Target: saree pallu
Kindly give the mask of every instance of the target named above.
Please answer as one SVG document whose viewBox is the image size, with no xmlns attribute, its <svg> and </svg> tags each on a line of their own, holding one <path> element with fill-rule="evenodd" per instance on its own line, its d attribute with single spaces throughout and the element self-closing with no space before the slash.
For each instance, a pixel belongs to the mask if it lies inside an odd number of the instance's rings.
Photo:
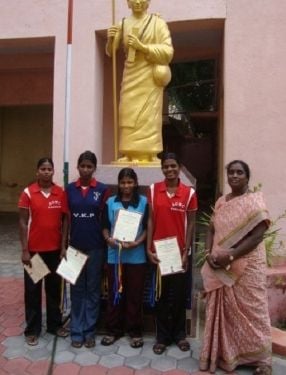
<svg viewBox="0 0 286 375">
<path fill-rule="evenodd" d="M 232 262 L 230 271 L 222 270 L 212 270 L 206 262 L 201 270 L 205 289 L 207 294 L 206 318 L 203 345 L 200 358 L 200 369 L 215 372 L 217 366 L 226 371 L 233 371 L 238 365 L 247 364 L 255 366 L 262 364 L 271 365 L 271 328 L 268 309 L 266 281 L 266 260 L 264 244 L 260 243 L 253 251 Z M 223 196 L 216 202 L 213 218 L 215 231 L 212 251 L 214 255 L 220 248 L 227 249 L 233 247 L 263 220 L 269 225 L 268 215 L 262 195 L 262 192 L 246 194 L 228 201 Z"/>
</svg>

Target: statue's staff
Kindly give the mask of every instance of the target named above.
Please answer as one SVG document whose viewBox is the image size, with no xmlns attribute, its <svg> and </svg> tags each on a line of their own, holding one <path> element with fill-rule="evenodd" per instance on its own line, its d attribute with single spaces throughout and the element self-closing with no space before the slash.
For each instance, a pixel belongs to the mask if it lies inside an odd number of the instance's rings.
<svg viewBox="0 0 286 375">
<path fill-rule="evenodd" d="M 118 117 L 117 96 L 117 76 L 116 65 L 117 67 L 116 60 L 116 46 L 115 39 L 113 39 L 112 54 L 112 67 L 113 89 L 113 109 L 114 131 L 114 160 L 116 161 L 118 158 Z M 115 25 L 115 0 L 112 0 L 112 24 Z"/>
</svg>

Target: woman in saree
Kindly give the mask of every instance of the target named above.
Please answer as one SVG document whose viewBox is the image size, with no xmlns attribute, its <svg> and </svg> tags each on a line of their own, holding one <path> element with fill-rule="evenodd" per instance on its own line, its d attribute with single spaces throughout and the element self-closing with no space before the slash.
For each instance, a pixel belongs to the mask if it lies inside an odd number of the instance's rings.
<svg viewBox="0 0 286 375">
<path fill-rule="evenodd" d="M 122 155 L 121 161 L 156 161 L 158 153 L 162 151 L 162 115 L 163 93 L 164 87 L 170 82 L 171 76 L 169 64 L 173 56 L 173 49 L 169 30 L 165 21 L 157 15 L 146 13 L 151 0 L 127 0 L 128 6 L 132 11 L 131 16 L 123 19 L 119 25 L 114 25 L 108 29 L 108 37 L 106 51 L 109 56 L 119 47 L 121 41 L 124 46 L 126 57 L 121 88 L 119 110 L 119 151 Z"/>
<path fill-rule="evenodd" d="M 202 276 L 207 298 L 206 317 L 204 337 L 200 360 L 200 370 L 214 373 L 217 367 L 231 372 L 239 365 L 247 364 L 255 368 L 253 374 L 268 375 L 272 373 L 271 364 L 271 328 L 268 310 L 266 280 L 266 259 L 263 241 L 264 234 L 269 225 L 268 213 L 261 192 L 250 192 L 248 185 L 250 174 L 248 165 L 241 160 L 235 160 L 226 165 L 228 182 L 232 192 L 221 197 L 216 202 L 206 241 L 206 261 L 202 269 Z"/>
</svg>

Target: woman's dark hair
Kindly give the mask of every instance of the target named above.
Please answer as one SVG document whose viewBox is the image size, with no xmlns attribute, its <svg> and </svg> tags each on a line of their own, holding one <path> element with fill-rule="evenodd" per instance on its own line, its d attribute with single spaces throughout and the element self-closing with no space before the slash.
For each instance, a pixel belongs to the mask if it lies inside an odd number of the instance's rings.
<svg viewBox="0 0 286 375">
<path fill-rule="evenodd" d="M 163 164 L 166 160 L 171 159 L 175 160 L 180 167 L 181 163 L 178 156 L 176 156 L 178 155 L 172 152 L 164 152 L 160 154 L 159 157 L 161 160 L 161 166 L 163 166 Z"/>
<path fill-rule="evenodd" d="M 37 163 L 37 168 L 38 170 L 41 166 L 43 164 L 47 162 L 50 164 L 51 164 L 52 168 L 54 168 L 54 164 L 52 159 L 48 157 L 44 157 L 40 159 L 39 159 Z"/>
<path fill-rule="evenodd" d="M 234 160 L 232 161 L 226 165 L 226 169 L 228 173 L 229 171 L 229 170 L 233 164 L 239 163 L 242 167 L 245 173 L 248 180 L 250 179 L 250 169 L 247 163 L 241 160 Z"/>
<path fill-rule="evenodd" d="M 96 156 L 93 152 L 89 151 L 86 151 L 81 154 L 80 155 L 78 159 L 77 166 L 78 166 L 83 162 L 81 161 L 87 160 L 93 163 L 96 169 L 97 165 L 97 160 Z"/>
<path fill-rule="evenodd" d="M 118 175 L 118 195 L 121 200 L 122 195 L 119 188 L 119 184 L 122 179 L 126 177 L 130 178 L 130 179 L 134 180 L 134 181 L 136 185 L 134 188 L 133 193 L 132 202 L 138 204 L 139 200 L 139 195 L 138 188 L 139 190 L 138 183 L 138 178 L 136 172 L 131 168 L 128 167 L 121 169 Z"/>
</svg>

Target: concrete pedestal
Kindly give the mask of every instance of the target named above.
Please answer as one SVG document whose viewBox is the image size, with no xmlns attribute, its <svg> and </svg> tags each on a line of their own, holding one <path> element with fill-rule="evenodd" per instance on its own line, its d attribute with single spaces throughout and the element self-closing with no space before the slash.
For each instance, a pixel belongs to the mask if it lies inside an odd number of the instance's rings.
<svg viewBox="0 0 286 375">
<path fill-rule="evenodd" d="M 118 174 L 122 168 L 126 167 L 130 167 L 134 169 L 138 177 L 139 184 L 143 189 L 144 193 L 145 188 L 151 185 L 152 183 L 160 181 L 164 179 L 161 169 L 161 165 L 155 166 L 135 165 L 98 165 L 96 172 L 96 179 L 106 184 L 112 186 L 110 188 L 117 187 L 117 183 Z M 183 167 L 181 170 L 180 177 L 182 182 L 187 185 L 191 185 L 195 187 L 196 183 L 196 179 Z"/>
</svg>

